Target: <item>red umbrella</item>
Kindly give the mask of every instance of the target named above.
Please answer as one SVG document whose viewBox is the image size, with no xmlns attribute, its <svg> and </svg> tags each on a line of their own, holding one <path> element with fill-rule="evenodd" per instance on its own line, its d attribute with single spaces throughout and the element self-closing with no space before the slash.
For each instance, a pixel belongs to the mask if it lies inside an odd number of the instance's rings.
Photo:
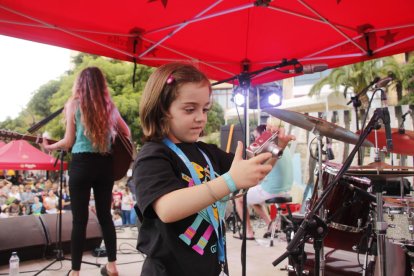
<svg viewBox="0 0 414 276">
<path fill-rule="evenodd" d="M 0 148 L 6 144 L 2 141 L 0 141 Z"/>
<path fill-rule="evenodd" d="M 268 66 L 274 66 L 286 59 L 290 61 L 298 60 L 302 65 L 326 64 L 331 68 L 398 53 L 414 50 L 414 0 L 381 1 L 353 0 L 299 0 L 295 1 L 241 0 L 202 0 L 196 1 L 182 0 L 178 1 L 158 0 L 138 1 L 134 0 L 118 1 L 109 1 L 1 0 L 0 5 L 0 34 L 16 37 L 124 60 L 133 61 L 152 66 L 157 66 L 170 61 L 190 61 L 195 64 L 211 78 L 217 80 L 230 78 L 244 71 L 256 71 Z M 273 70 L 254 77 L 253 82 L 260 83 L 288 77 L 293 70 L 292 61 L 290 66 L 280 68 L 284 73 Z M 296 65 L 298 72 L 301 65 Z"/>
<path fill-rule="evenodd" d="M 57 162 L 56 166 L 54 166 L 56 158 L 45 153 L 44 153 L 31 145 L 26 141 L 22 140 L 14 140 L 0 148 L 0 169 L 25 170 L 60 170 L 60 161 Z M 64 169 L 67 170 L 67 164 L 68 163 L 64 162 Z"/>
</svg>

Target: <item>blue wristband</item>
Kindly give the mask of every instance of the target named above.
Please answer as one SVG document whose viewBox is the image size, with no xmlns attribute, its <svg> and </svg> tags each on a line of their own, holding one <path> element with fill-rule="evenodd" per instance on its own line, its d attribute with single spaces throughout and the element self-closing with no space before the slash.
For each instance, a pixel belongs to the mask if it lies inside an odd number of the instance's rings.
<svg viewBox="0 0 414 276">
<path fill-rule="evenodd" d="M 237 189 L 237 188 L 235 183 L 230 174 L 228 172 L 222 175 L 224 179 L 226 184 L 230 191 L 232 193 L 238 190 Z"/>
</svg>

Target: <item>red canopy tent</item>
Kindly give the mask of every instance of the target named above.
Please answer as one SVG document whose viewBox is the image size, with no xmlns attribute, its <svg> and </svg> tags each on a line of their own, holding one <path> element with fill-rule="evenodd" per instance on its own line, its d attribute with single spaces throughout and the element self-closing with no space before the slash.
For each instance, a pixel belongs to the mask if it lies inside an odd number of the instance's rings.
<svg viewBox="0 0 414 276">
<path fill-rule="evenodd" d="M 22 140 L 14 140 L 5 145 L 0 148 L 0 169 L 21 170 L 60 170 L 60 161 L 57 162 L 56 166 L 54 166 L 56 158 L 45 153 L 44 153 L 31 145 L 26 141 Z M 67 164 L 68 163 L 64 162 L 63 166 L 66 171 L 67 168 Z"/>
<path fill-rule="evenodd" d="M 0 142 L 0 148 L 5 145 L 5 142 L 1 141 Z"/>
<path fill-rule="evenodd" d="M 139 1 L 129 0 L 120 2 L 110 1 L 0 0 L 0 34 L 50 44 L 80 51 L 154 66 L 173 61 L 189 61 L 197 65 L 212 79 L 218 80 L 227 79 L 239 74 L 243 71 L 257 71 L 264 67 L 278 65 L 283 59 L 297 60 L 302 64 L 326 64 L 331 68 L 371 59 L 414 50 L 414 1 L 410 0 L 379 1 L 359 0 L 298 0 L 294 1 L 244 0 L 201 0 L 197 1 L 183 0 L 178 1 L 158 0 Z M 274 70 L 255 75 L 253 83 L 261 83 L 288 77 L 293 75 Z"/>
</svg>

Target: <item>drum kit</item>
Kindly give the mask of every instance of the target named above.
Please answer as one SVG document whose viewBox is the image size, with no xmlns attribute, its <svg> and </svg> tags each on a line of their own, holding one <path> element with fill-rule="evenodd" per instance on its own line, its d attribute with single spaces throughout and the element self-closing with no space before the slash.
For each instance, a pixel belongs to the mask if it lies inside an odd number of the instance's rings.
<svg viewBox="0 0 414 276">
<path fill-rule="evenodd" d="M 276 265 L 289 256 L 290 271 L 298 275 L 308 274 L 324 275 L 411 275 L 414 243 L 414 198 L 409 195 L 411 185 L 405 177 L 414 176 L 414 167 L 389 165 L 376 156 L 375 161 L 367 165 L 351 166 L 352 159 L 361 146 L 375 147 L 376 152 L 387 146 L 386 139 L 390 135 L 380 127 L 382 109 L 375 111 L 373 117 L 364 130 L 356 133 L 321 119 L 291 111 L 275 109 L 266 109 L 267 113 L 297 127 L 313 132 L 318 139 L 318 164 L 317 179 L 312 197 L 308 204 L 308 210 L 300 220 L 294 236 L 288 240 L 287 251 L 272 263 Z M 341 165 L 328 161 L 322 162 L 322 137 L 325 137 L 356 145 L 347 159 Z M 414 131 L 391 129 L 391 134 L 393 147 L 388 149 L 388 152 L 414 156 Z M 306 243 L 313 239 L 314 254 L 305 252 Z M 399 194 L 388 195 L 390 183 Z M 314 256 L 310 263 L 306 255 Z M 346 258 L 355 258 L 350 261 Z M 328 250 L 325 255 L 324 250 Z"/>
</svg>

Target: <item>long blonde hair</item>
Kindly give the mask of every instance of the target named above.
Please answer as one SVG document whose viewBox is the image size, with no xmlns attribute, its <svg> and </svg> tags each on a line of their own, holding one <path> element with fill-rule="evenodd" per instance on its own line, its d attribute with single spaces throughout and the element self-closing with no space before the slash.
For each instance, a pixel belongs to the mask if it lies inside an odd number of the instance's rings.
<svg viewBox="0 0 414 276">
<path fill-rule="evenodd" d="M 96 67 L 89 67 L 83 70 L 82 70 L 73 86 L 73 99 L 78 100 L 81 114 L 81 120 L 85 128 L 85 136 L 90 139 L 92 146 L 100 152 L 108 152 L 108 139 L 113 132 L 116 124 L 114 113 L 115 107 L 110 96 L 105 78 L 101 70 Z"/>
<path fill-rule="evenodd" d="M 155 70 L 148 80 L 145 87 L 140 101 L 139 114 L 144 135 L 143 141 L 160 141 L 169 134 L 170 128 L 170 123 L 168 117 L 168 111 L 173 101 L 177 98 L 179 89 L 183 84 L 190 83 L 195 83 L 208 86 L 211 94 L 211 86 L 209 80 L 203 73 L 193 66 L 189 64 L 175 63 L 170 63 L 161 66 Z"/>
</svg>

